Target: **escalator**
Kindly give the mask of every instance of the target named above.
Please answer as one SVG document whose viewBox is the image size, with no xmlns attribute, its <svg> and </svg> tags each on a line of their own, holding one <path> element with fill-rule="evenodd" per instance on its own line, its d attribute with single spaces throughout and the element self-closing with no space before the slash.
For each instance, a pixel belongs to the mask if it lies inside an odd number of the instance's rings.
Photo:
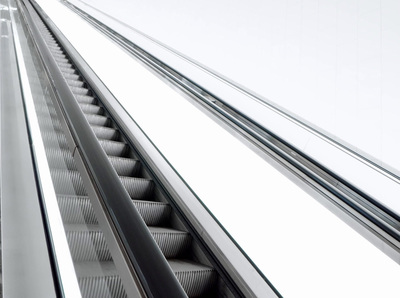
<svg viewBox="0 0 400 298">
<path fill-rule="evenodd" d="M 47 28 L 43 24 L 41 31 L 62 73 L 98 140 L 108 157 L 109 161 L 119 176 L 121 181 L 147 226 L 188 296 L 211 296 L 215 291 L 217 283 L 217 273 L 212 267 L 197 261 L 202 258 L 196 255 L 193 240 L 189 233 L 182 229 L 182 224 L 176 223 L 176 215 L 172 214 L 171 207 L 159 193 L 151 179 L 147 178 L 131 146 L 124 139 L 110 116 L 101 105 L 73 64 Z M 69 151 L 66 139 L 59 133 L 55 143 L 66 151 L 50 151 L 48 158 L 58 160 L 61 153 L 68 166 L 68 172 L 55 168 L 51 169 L 53 179 L 66 229 L 67 236 L 82 292 L 84 297 L 93 296 L 89 293 L 91 288 L 101 289 L 108 286 L 113 297 L 124 297 L 120 282 L 111 263 L 112 259 L 90 203 L 85 188 L 74 163 L 72 155 Z M 104 277 L 96 273 L 95 267 L 90 262 L 97 258 L 101 263 L 101 269 L 107 273 Z M 82 225 L 81 218 L 74 218 L 78 210 L 85 210 L 84 219 L 86 224 L 90 224 L 90 229 L 86 230 Z M 68 174 L 73 177 L 73 192 L 69 193 L 69 189 L 64 182 Z"/>
<path fill-rule="evenodd" d="M 31 150 L 22 163 L 31 165 L 35 168 L 36 189 L 22 195 L 30 202 L 40 202 L 40 216 L 35 221 L 43 224 L 41 246 L 42 256 L 47 257 L 47 276 L 42 278 L 52 285 L 56 294 L 36 295 L 41 297 L 282 297 L 240 248 L 191 190 L 126 111 L 46 14 L 34 0 L 8 0 L 10 14 L 21 14 L 22 33 L 31 39 L 27 47 L 37 58 L 25 61 L 27 68 L 38 68 L 46 83 L 28 74 L 32 95 L 23 86 L 28 80 L 23 74 L 24 66 L 20 66 L 20 86 L 15 82 L 14 91 L 32 99 L 46 158 L 50 180 L 42 180 L 41 161 L 35 154 L 37 144 L 32 133 L 25 151 Z M 168 84 L 188 97 L 250 144 L 288 170 L 325 200 L 335 202 L 335 211 L 357 219 L 362 226 L 379 232 L 378 237 L 398 249 L 398 222 L 375 206 L 368 197 L 273 134 L 259 126 L 251 120 L 196 84 L 96 20 L 73 7 L 74 12 L 129 53 L 134 60 Z M 6 260 L 4 268 L 5 293 L 9 294 L 10 268 L 15 265 Z M 57 206 L 56 210 L 48 208 L 45 190 L 50 188 L 55 194 L 50 198 Z M 59 216 L 61 229 L 53 229 L 50 212 Z M 54 231 L 64 239 L 63 250 L 56 242 Z M 7 166 L 15 171 L 15 180 L 21 180 L 16 166 L 9 162 Z M 63 258 L 69 264 L 71 271 L 62 269 Z M 74 291 L 69 291 L 68 279 L 72 280 Z M 11 22 L 1 24 L 11 32 Z M 25 60 L 16 49 L 17 61 Z M 38 266 L 30 265 L 30 277 Z M 257 225 L 247 225 L 246 232 Z M 9 230 L 6 239 L 15 234 Z M 35 89 L 43 89 L 43 93 L 35 93 Z M 19 269 L 26 265 L 21 260 Z M 25 128 L 31 129 L 29 120 Z M 32 260 L 37 260 L 32 250 Z M 279 254 L 269 253 L 273 258 Z M 21 283 L 28 284 L 26 279 Z"/>
<path fill-rule="evenodd" d="M 91 86 L 53 33 L 26 0 L 18 6 L 24 11 L 25 19 L 37 43 L 37 47 L 44 62 L 55 61 L 53 68 L 45 63 L 50 76 L 57 74 L 55 88 L 59 88 L 60 81 L 68 89 L 80 111 L 97 140 L 97 146 L 105 153 L 107 160 L 97 158 L 96 152 L 84 152 L 83 156 L 94 155 L 95 165 L 101 172 L 90 169 L 90 161 L 82 161 L 87 163 L 89 175 L 102 176 L 101 168 L 112 168 L 118 180 L 122 192 L 130 198 L 130 203 L 138 213 L 148 232 L 152 237 L 151 241 L 156 245 L 182 288 L 176 290 L 174 297 L 182 296 L 197 297 L 231 297 L 243 295 L 212 254 L 196 233 L 164 188 L 158 181 L 130 140 Z M 56 195 L 82 297 L 128 297 L 126 287 L 116 266 L 109 245 L 100 225 L 98 215 L 89 197 L 87 187 L 76 163 L 74 156 L 78 150 L 84 150 L 84 146 L 72 145 L 67 135 L 75 136 L 76 130 L 70 122 L 73 118 L 63 106 L 62 92 L 56 89 L 60 102 L 53 102 L 49 99 L 36 99 L 36 110 Z M 146 276 L 133 264 L 146 296 L 172 296 L 169 287 L 174 287 L 174 283 L 162 284 L 163 280 L 159 279 L 160 288 L 165 288 L 165 293 L 151 291 L 151 281 L 146 281 Z M 107 211 L 108 217 L 112 219 L 116 216 L 122 221 L 135 215 L 129 213 L 129 208 L 120 216 L 107 209 L 108 204 L 113 204 L 119 199 L 107 197 L 102 204 Z M 136 256 L 130 258 L 130 248 L 125 247 L 127 258 L 135 263 Z M 135 235 L 117 235 L 124 245 L 124 238 L 135 238 Z M 149 261 L 158 259 L 149 252 L 143 252 Z M 43 49 L 44 44 L 53 58 L 48 57 Z M 111 224 L 119 232 L 120 222 Z M 143 243 L 144 248 L 154 244 Z M 99 198 L 103 195 L 100 189 Z M 79 129 L 86 129 L 79 125 Z M 94 178 L 94 183 L 99 182 Z"/>
</svg>

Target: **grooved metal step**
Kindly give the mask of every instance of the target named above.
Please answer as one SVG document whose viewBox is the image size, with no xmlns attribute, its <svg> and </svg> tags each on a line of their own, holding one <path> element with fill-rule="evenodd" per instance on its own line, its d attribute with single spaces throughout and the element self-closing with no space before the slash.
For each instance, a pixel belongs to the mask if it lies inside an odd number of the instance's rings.
<svg viewBox="0 0 400 298">
<path fill-rule="evenodd" d="M 70 63 L 69 59 L 65 57 L 63 57 L 55 56 L 55 60 L 59 63 Z"/>
<path fill-rule="evenodd" d="M 59 66 L 60 69 L 62 73 L 71 74 L 76 74 L 76 70 L 74 68 L 66 67 Z"/>
<path fill-rule="evenodd" d="M 170 217 L 171 213 L 171 208 L 169 204 L 163 202 L 149 201 L 133 200 L 133 203 L 138 211 L 142 218 L 148 226 L 164 226 L 168 221 Z"/>
<path fill-rule="evenodd" d="M 83 224 L 85 223 L 94 225 L 98 223 L 97 218 L 93 209 L 91 202 L 87 196 L 80 196 L 70 195 L 72 196 L 64 195 L 58 195 L 57 199 L 62 217 L 65 223 L 70 223 Z"/>
<path fill-rule="evenodd" d="M 91 125 L 105 126 L 109 126 L 111 122 L 109 118 L 105 116 L 93 114 L 84 114 L 84 115 L 88 121 Z"/>
<path fill-rule="evenodd" d="M 150 226 L 149 229 L 152 235 L 163 254 L 167 259 L 172 258 L 177 258 L 186 255 L 191 245 L 192 239 L 190 235 L 187 232 L 169 228 L 158 227 L 154 227 Z"/>
<path fill-rule="evenodd" d="M 72 67 L 72 65 L 68 60 L 67 62 L 57 61 L 57 64 L 61 67 L 66 67 L 64 68 Z"/>
<path fill-rule="evenodd" d="M 114 297 L 123 298 L 127 297 L 122 285 L 120 278 L 113 262 L 103 262 L 99 263 L 95 262 L 76 262 L 74 265 L 77 273 L 78 281 L 80 285 L 82 296 L 86 298 L 105 298 Z"/>
<path fill-rule="evenodd" d="M 68 149 L 68 144 L 65 138 L 61 138 L 61 137 L 56 139 L 52 137 L 51 132 L 45 133 L 45 131 L 42 135 L 43 140 L 46 146 L 48 146 L 54 148 Z"/>
<path fill-rule="evenodd" d="M 74 262 L 89 261 L 98 261 L 102 262 L 107 261 L 113 261 L 110 253 L 105 239 L 103 233 L 98 225 L 76 224 L 67 224 L 64 225 L 68 242 L 69 244 L 71 254 Z"/>
<path fill-rule="evenodd" d="M 75 95 L 75 97 L 79 103 L 95 104 L 96 103 L 96 99 L 93 96 L 89 95 Z"/>
<path fill-rule="evenodd" d="M 121 176 L 120 179 L 125 188 L 132 199 L 138 200 L 143 199 L 143 200 L 148 198 L 152 195 L 153 191 L 153 181 L 145 178 L 131 177 L 129 177 Z"/>
<path fill-rule="evenodd" d="M 100 115 L 103 114 L 103 108 L 97 105 L 84 103 L 79 103 L 79 105 L 82 111 L 86 114 L 96 114 Z"/>
<path fill-rule="evenodd" d="M 76 166 L 71 153 L 68 149 L 61 149 L 61 150 L 55 147 L 51 148 L 50 146 L 46 151 L 46 155 L 48 162 L 50 168 L 55 169 L 64 169 L 73 170 L 77 171 Z"/>
<path fill-rule="evenodd" d="M 83 87 L 78 87 L 70 86 L 71 91 L 75 94 L 82 95 L 90 95 L 90 91 L 87 89 Z"/>
<path fill-rule="evenodd" d="M 69 86 L 78 87 L 84 87 L 85 83 L 84 82 L 79 80 L 80 79 L 68 79 L 66 80 Z M 58 59 L 57 61 L 59 63 L 60 63 Z"/>
<path fill-rule="evenodd" d="M 71 171 L 56 169 L 51 169 L 51 174 L 54 186 L 57 194 L 70 195 L 87 196 L 86 190 L 83 183 L 81 178 L 79 172 L 75 171 Z"/>
<path fill-rule="evenodd" d="M 172 270 L 177 278 L 180 282 L 185 291 L 189 297 L 199 297 L 204 295 L 214 287 L 217 282 L 217 275 L 214 269 L 211 267 L 187 260 L 169 259 L 168 262 Z"/>
<path fill-rule="evenodd" d="M 113 128 L 101 126 L 99 126 L 91 125 L 92 129 L 94 132 L 97 138 L 101 139 L 110 140 L 117 140 L 119 136 L 119 131 Z"/>
<path fill-rule="evenodd" d="M 64 74 L 64 78 L 68 80 L 79 80 L 81 79 L 80 75 L 76 74 Z"/>
<path fill-rule="evenodd" d="M 127 153 L 128 150 L 128 146 L 126 144 L 126 143 L 108 140 L 104 140 L 100 139 L 99 142 L 101 146 L 106 153 L 107 155 L 124 157 Z"/>
<path fill-rule="evenodd" d="M 119 176 L 137 176 L 139 173 L 140 167 L 140 163 L 139 161 L 132 158 L 128 158 L 113 156 L 108 156 L 109 160 Z M 92 128 L 96 127 L 97 126 L 92 126 Z M 97 137 L 98 133 L 95 132 Z"/>
</svg>

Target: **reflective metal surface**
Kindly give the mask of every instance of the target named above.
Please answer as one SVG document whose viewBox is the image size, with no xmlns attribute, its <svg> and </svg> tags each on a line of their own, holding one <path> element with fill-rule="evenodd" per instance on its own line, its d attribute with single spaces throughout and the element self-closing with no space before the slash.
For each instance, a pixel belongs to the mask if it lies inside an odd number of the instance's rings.
<svg viewBox="0 0 400 298">
<path fill-rule="evenodd" d="M 21 66 L 17 61 L 14 50 L 19 48 L 19 39 L 15 27 L 18 22 L 18 13 L 14 2 L 0 1 L 1 12 L 1 65 L 0 69 L 1 85 L 1 180 L 2 259 L 3 279 L 3 297 L 56 297 L 57 290 L 54 286 L 53 280 L 52 263 L 49 258 L 46 233 L 44 228 L 34 168 L 32 163 L 31 146 L 31 136 L 28 132 L 17 66 Z"/>
</svg>

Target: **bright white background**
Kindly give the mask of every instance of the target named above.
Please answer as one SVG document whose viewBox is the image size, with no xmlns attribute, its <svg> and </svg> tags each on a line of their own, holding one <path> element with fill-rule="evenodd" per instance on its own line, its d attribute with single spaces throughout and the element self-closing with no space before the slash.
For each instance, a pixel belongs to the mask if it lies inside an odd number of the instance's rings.
<svg viewBox="0 0 400 298">
<path fill-rule="evenodd" d="M 270 280 L 285 297 L 399 297 L 400 267 L 332 214 L 240 142 L 143 68 L 125 53 L 88 26 L 57 2 L 38 1 L 86 60 L 121 102 L 174 166 Z M 210 165 L 215 165 L 211 171 Z"/>
</svg>

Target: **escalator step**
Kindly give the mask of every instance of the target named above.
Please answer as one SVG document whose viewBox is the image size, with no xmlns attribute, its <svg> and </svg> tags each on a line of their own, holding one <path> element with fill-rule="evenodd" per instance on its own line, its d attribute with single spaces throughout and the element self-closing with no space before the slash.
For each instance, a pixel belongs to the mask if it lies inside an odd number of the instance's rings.
<svg viewBox="0 0 400 298">
<path fill-rule="evenodd" d="M 72 258 L 73 258 L 74 262 L 91 261 L 113 261 L 105 239 L 103 233 L 98 225 L 74 224 L 67 224 L 64 225 L 69 246 Z"/>
<path fill-rule="evenodd" d="M 54 136 L 54 132 L 43 131 L 42 134 L 43 141 L 45 145 L 50 147 L 51 148 L 56 148 L 67 149 L 69 148 L 66 139 L 61 136 L 60 137 L 56 137 Z"/>
<path fill-rule="evenodd" d="M 127 155 L 128 147 L 126 143 L 108 140 L 104 140 L 100 139 L 99 142 L 102 147 L 103 148 L 107 155 L 116 156 L 125 156 L 126 153 Z"/>
<path fill-rule="evenodd" d="M 38 106 L 40 107 L 36 107 L 36 111 L 39 117 L 42 116 L 47 116 L 49 113 L 52 116 L 56 116 L 57 118 L 57 114 L 56 111 L 54 107 L 44 107 Z"/>
<path fill-rule="evenodd" d="M 46 155 L 48 162 L 50 168 L 56 169 L 60 169 L 77 170 L 74 160 L 71 153 L 68 149 L 60 149 L 53 147 L 48 147 L 46 150 Z"/>
<path fill-rule="evenodd" d="M 102 115 L 104 112 L 103 108 L 97 105 L 83 103 L 79 103 L 79 105 L 84 113 L 87 114 L 95 114 Z"/>
<path fill-rule="evenodd" d="M 49 45 L 51 53 L 54 54 L 54 53 L 57 54 L 61 54 L 65 53 L 63 51 L 59 49 L 59 47 L 53 45 Z"/>
<path fill-rule="evenodd" d="M 168 203 L 160 202 L 149 201 L 133 200 L 133 203 L 138 211 L 142 218 L 148 226 L 162 226 L 167 223 L 170 217 L 171 212 L 171 208 Z"/>
<path fill-rule="evenodd" d="M 70 60 L 68 58 L 64 57 L 59 57 L 55 56 L 54 59 L 55 57 L 56 62 L 61 63 L 70 63 Z"/>
<path fill-rule="evenodd" d="M 73 68 L 59 67 L 62 72 L 65 73 L 70 74 L 74 74 L 76 73 L 76 69 Z"/>
<path fill-rule="evenodd" d="M 51 169 L 51 174 L 55 190 L 57 194 L 68 195 L 74 195 L 83 196 L 87 195 L 86 190 L 83 183 L 79 173 L 76 171 L 72 171 L 55 169 Z"/>
<path fill-rule="evenodd" d="M 97 101 L 94 96 L 88 95 L 75 95 L 76 98 L 79 103 L 95 104 Z"/>
<path fill-rule="evenodd" d="M 217 281 L 217 274 L 213 268 L 208 266 L 197 263 L 190 261 L 185 260 L 169 259 L 168 262 L 180 283 L 189 297 L 198 297 L 203 296 L 208 293 L 211 289 L 215 288 Z"/>
<path fill-rule="evenodd" d="M 125 188 L 132 199 L 137 200 L 144 200 L 150 197 L 153 193 L 153 181 L 145 178 L 129 177 L 122 176 L 120 179 Z"/>
<path fill-rule="evenodd" d="M 69 86 L 78 87 L 84 87 L 85 83 L 84 82 L 79 80 L 75 80 L 67 79 L 67 82 Z"/>
<path fill-rule="evenodd" d="M 140 166 L 140 162 L 137 160 L 130 158 L 119 157 L 113 156 L 109 156 L 109 160 L 119 176 L 136 176 L 139 174 Z M 98 132 L 95 131 L 96 136 L 100 137 L 98 136 Z M 92 126 L 93 129 L 97 126 Z"/>
<path fill-rule="evenodd" d="M 67 58 L 67 55 L 63 53 L 52 53 L 52 55 L 56 58 Z"/>
<path fill-rule="evenodd" d="M 69 62 L 61 62 L 57 61 L 57 63 L 59 67 L 63 67 L 67 68 L 69 67 L 73 67 L 71 63 Z"/>
<path fill-rule="evenodd" d="M 77 74 L 66 74 L 64 75 L 65 79 L 70 80 L 77 80 L 81 79 L 81 76 Z"/>
<path fill-rule="evenodd" d="M 43 129 L 41 130 L 48 132 L 53 132 L 57 133 L 62 132 L 62 127 L 60 123 L 58 122 L 52 122 L 52 121 L 47 119 L 44 117 L 38 117 L 38 121 L 41 127 L 43 127 Z"/>
<path fill-rule="evenodd" d="M 71 91 L 75 94 L 82 95 L 89 95 L 90 91 L 86 88 L 80 87 L 76 87 L 72 86 L 70 87 Z"/>
<path fill-rule="evenodd" d="M 122 284 L 121 280 L 113 262 L 75 262 L 75 268 L 82 295 L 85 298 L 105 298 L 114 297 L 123 298 L 127 297 Z"/>
<path fill-rule="evenodd" d="M 190 234 L 184 231 L 180 231 L 175 229 L 159 227 L 148 227 L 153 237 L 163 254 L 167 258 L 176 258 L 184 256 L 190 248 L 192 240 Z"/>
<path fill-rule="evenodd" d="M 91 126 L 97 138 L 101 139 L 112 140 L 117 140 L 119 136 L 119 131 L 113 128 L 101 126 L 93 126 L 95 125 Z"/>
<path fill-rule="evenodd" d="M 50 49 L 52 53 L 63 53 L 63 52 L 59 46 L 58 46 L 56 42 L 49 40 L 47 40 L 47 44 Z"/>
<path fill-rule="evenodd" d="M 84 114 L 84 115 L 88 121 L 91 125 L 105 126 L 109 126 L 110 124 L 110 120 L 108 117 L 100 115 L 90 114 Z"/>
<path fill-rule="evenodd" d="M 94 211 L 91 202 L 87 196 L 76 196 L 58 195 L 57 198 L 62 218 L 65 223 L 97 224 L 98 222 Z"/>
</svg>

